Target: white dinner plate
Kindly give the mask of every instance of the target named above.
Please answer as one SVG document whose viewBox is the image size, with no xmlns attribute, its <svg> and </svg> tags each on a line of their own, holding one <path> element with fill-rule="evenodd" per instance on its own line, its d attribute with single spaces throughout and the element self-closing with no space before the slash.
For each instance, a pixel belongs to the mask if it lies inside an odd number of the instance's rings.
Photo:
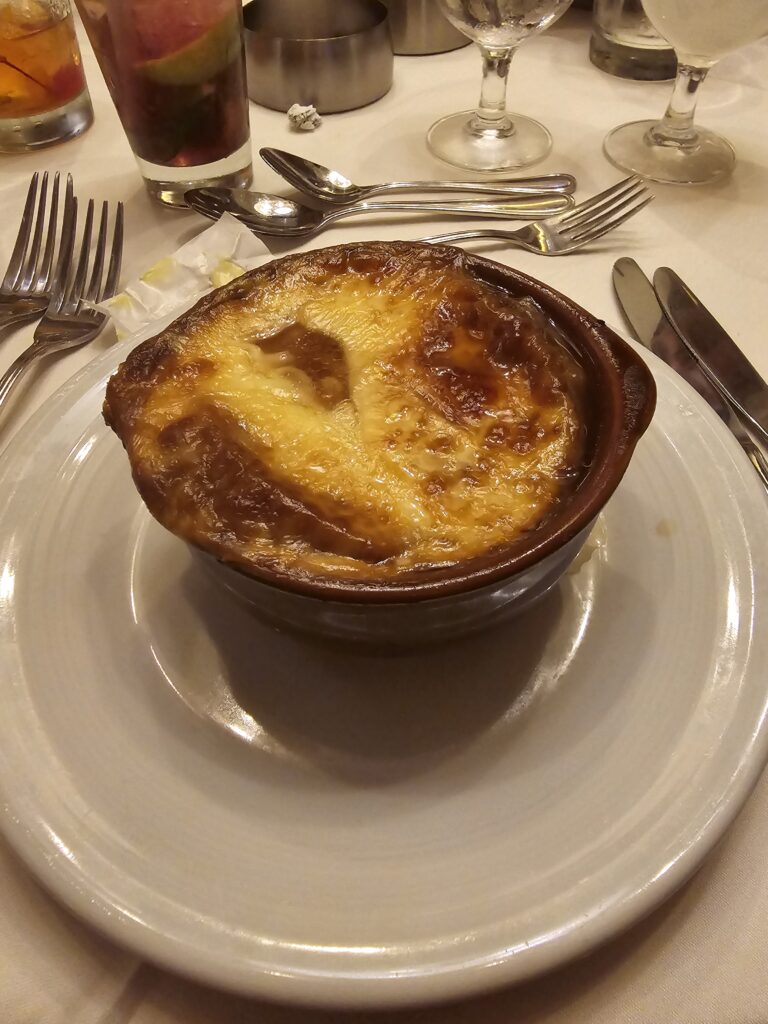
<svg viewBox="0 0 768 1024">
<path fill-rule="evenodd" d="M 437 649 L 389 657 L 346 651 L 275 632 L 202 574 L 186 547 L 154 522 L 139 502 L 120 443 L 99 418 L 105 379 L 126 345 L 85 368 L 18 436 L 0 467 L 0 780 L 5 834 L 38 877 L 71 908 L 117 941 L 170 968 L 244 993 L 335 1006 L 392 1005 L 450 997 L 521 979 L 584 952 L 645 914 L 688 878 L 740 809 L 766 760 L 768 609 L 768 501 L 742 451 L 702 401 L 658 360 L 648 356 L 660 387 L 657 414 L 584 553 L 560 585 L 532 612 L 496 630 Z"/>
</svg>

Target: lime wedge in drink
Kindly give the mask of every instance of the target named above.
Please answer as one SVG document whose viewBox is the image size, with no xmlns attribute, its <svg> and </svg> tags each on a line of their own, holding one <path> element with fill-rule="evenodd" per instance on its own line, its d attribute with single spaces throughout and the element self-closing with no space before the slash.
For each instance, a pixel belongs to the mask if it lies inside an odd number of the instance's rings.
<svg viewBox="0 0 768 1024">
<path fill-rule="evenodd" d="M 143 62 L 138 67 L 139 72 L 157 84 L 171 86 L 190 86 L 209 80 L 226 68 L 237 56 L 241 45 L 238 13 L 234 10 L 216 23 L 197 39 L 168 55 Z"/>
</svg>

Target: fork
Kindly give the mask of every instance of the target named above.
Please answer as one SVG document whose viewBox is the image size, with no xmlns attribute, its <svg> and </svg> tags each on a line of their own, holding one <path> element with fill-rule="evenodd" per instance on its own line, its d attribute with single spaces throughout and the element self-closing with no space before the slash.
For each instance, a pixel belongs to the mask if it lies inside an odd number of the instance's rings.
<svg viewBox="0 0 768 1024">
<path fill-rule="evenodd" d="M 51 295 L 45 314 L 35 330 L 32 344 L 19 355 L 0 379 L 0 414 L 17 383 L 34 362 L 51 354 L 80 347 L 99 335 L 108 315 L 95 309 L 92 305 L 115 295 L 119 279 L 123 240 L 123 203 L 118 203 L 112 234 L 112 241 L 106 277 L 102 282 L 107 245 L 109 208 L 106 200 L 102 205 L 99 229 L 93 254 L 90 253 L 94 214 L 94 201 L 89 199 L 76 269 L 72 270 L 77 220 L 77 199 L 68 196 L 63 221 L 60 251 L 51 289 Z M 91 276 L 86 288 L 89 265 L 91 264 Z"/>
<path fill-rule="evenodd" d="M 48 193 L 48 172 L 43 173 L 41 184 L 39 172 L 35 172 L 30 182 L 20 225 L 6 273 L 0 285 L 0 331 L 16 327 L 39 318 L 45 310 L 49 301 L 57 231 L 60 173 L 55 173 L 51 195 L 51 204 L 45 228 Z M 73 200 L 73 181 L 71 175 L 67 175 L 65 199 L 65 209 Z M 38 208 L 35 215 L 35 200 Z"/>
<path fill-rule="evenodd" d="M 565 212 L 540 221 L 534 221 L 519 230 L 481 229 L 427 236 L 419 241 L 437 243 L 479 238 L 494 238 L 506 240 L 528 251 L 549 256 L 558 256 L 570 253 L 606 234 L 636 214 L 654 198 L 638 176 L 631 176 Z"/>
</svg>

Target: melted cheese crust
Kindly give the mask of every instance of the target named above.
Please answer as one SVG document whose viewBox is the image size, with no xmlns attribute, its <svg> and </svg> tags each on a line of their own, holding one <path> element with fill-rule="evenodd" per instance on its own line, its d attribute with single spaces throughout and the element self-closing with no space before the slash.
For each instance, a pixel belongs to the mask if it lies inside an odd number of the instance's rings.
<svg viewBox="0 0 768 1024">
<path fill-rule="evenodd" d="M 580 479 L 584 457 L 584 371 L 534 302 L 515 298 L 469 273 L 457 251 L 405 244 L 371 243 L 338 247 L 286 259 L 257 270 L 214 293 L 160 335 L 136 348 L 109 383 L 104 415 L 126 446 L 138 488 L 152 513 L 173 532 L 242 567 L 266 566 L 300 578 L 395 581 L 437 566 L 448 566 L 509 544 L 543 523 Z"/>
</svg>

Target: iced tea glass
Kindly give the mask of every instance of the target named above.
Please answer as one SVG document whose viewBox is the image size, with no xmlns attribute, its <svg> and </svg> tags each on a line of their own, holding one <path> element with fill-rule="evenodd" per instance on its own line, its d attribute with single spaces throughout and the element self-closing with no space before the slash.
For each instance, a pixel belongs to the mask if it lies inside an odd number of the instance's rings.
<svg viewBox="0 0 768 1024">
<path fill-rule="evenodd" d="M 21 152 L 74 137 L 84 131 L 93 122 L 93 113 L 84 75 L 69 0 L 0 0 L 0 152 L 9 153 Z"/>
<path fill-rule="evenodd" d="M 244 59 L 241 0 L 75 0 L 150 195 L 167 204 L 183 207 L 185 190 L 206 185 L 246 186 L 252 182 L 252 171 Z"/>
</svg>

